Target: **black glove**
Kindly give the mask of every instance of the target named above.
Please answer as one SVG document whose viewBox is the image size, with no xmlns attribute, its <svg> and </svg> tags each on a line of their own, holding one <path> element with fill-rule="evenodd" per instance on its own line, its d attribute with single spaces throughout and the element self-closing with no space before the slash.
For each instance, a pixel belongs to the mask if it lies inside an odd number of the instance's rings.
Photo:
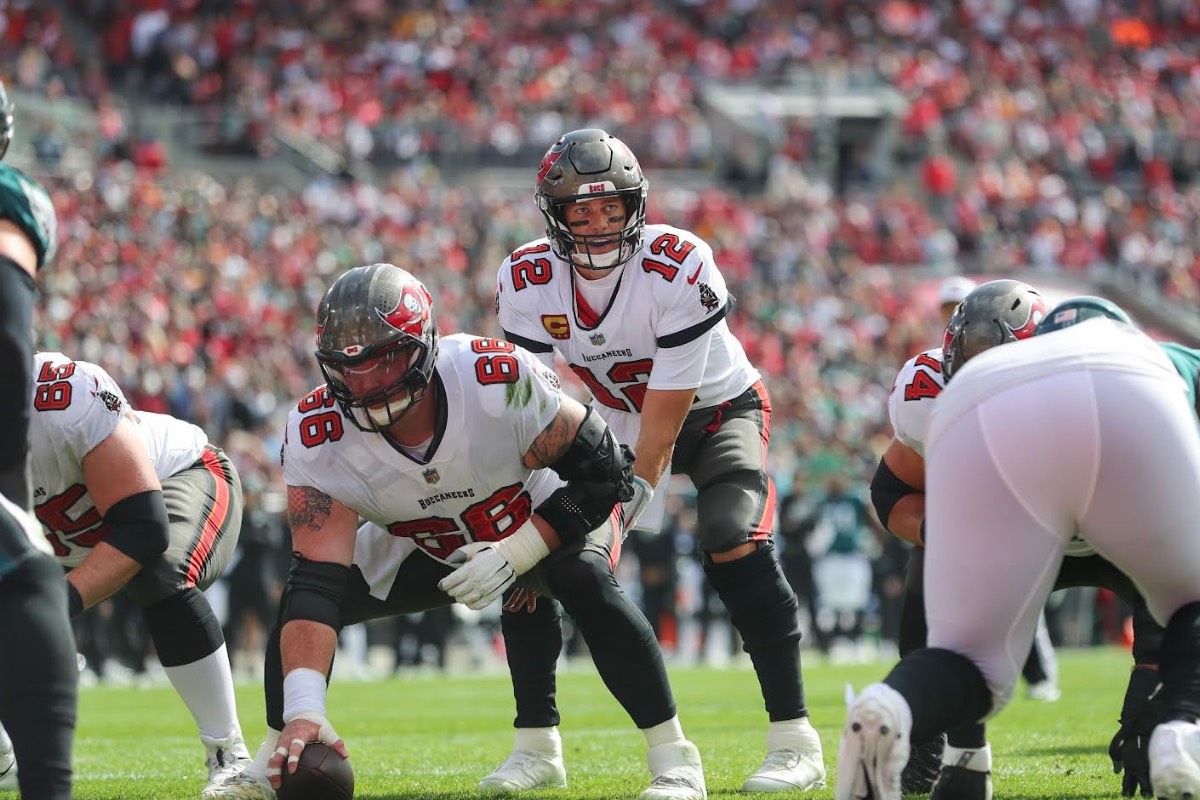
<svg viewBox="0 0 1200 800">
<path fill-rule="evenodd" d="M 1110 745 L 1109 755 L 1112 760 L 1115 775 L 1125 771 L 1122 780 L 1122 794 L 1126 797 L 1133 797 L 1139 788 L 1143 798 L 1152 796 L 1148 755 L 1149 739 L 1158 721 L 1160 710 L 1158 699 L 1161 684 L 1157 670 L 1144 667 L 1136 667 L 1131 674 L 1120 717 L 1121 726 Z"/>
</svg>

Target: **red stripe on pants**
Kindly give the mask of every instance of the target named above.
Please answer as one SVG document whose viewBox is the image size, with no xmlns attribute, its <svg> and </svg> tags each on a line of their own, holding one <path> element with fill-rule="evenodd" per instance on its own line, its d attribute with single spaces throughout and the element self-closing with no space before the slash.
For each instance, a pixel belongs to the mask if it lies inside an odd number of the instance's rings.
<svg viewBox="0 0 1200 800">
<path fill-rule="evenodd" d="M 216 488 L 212 508 L 203 518 L 200 540 L 188 560 L 187 577 L 189 585 L 196 586 L 199 582 L 204 563 L 214 547 L 229 513 L 230 501 L 230 490 L 228 476 L 216 452 L 210 449 L 205 449 L 201 460 L 205 468 L 214 478 Z"/>
</svg>

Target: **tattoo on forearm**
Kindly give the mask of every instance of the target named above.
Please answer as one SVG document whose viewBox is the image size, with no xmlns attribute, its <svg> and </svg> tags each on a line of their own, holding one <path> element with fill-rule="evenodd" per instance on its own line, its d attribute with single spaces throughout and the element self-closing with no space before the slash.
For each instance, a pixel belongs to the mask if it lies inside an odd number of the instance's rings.
<svg viewBox="0 0 1200 800">
<path fill-rule="evenodd" d="M 320 529 L 329 518 L 332 506 L 332 498 L 324 493 L 310 487 L 290 487 L 288 491 L 288 512 L 290 525 L 293 530 L 306 529 L 315 531 Z"/>
<path fill-rule="evenodd" d="M 528 455 L 535 460 L 538 467 L 547 467 L 557 462 L 568 450 L 575 437 L 581 421 L 563 406 L 551 422 L 533 442 Z"/>
</svg>

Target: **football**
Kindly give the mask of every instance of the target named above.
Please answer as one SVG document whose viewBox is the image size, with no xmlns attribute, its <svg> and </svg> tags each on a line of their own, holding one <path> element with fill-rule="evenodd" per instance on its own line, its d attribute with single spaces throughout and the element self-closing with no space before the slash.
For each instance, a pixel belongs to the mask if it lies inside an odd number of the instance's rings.
<svg viewBox="0 0 1200 800">
<path fill-rule="evenodd" d="M 277 793 L 278 800 L 352 800 L 354 792 L 354 777 L 350 763 L 327 744 L 316 742 L 307 745 L 300 756 L 296 772 L 291 774 L 285 768 L 281 777 L 281 785 Z"/>
</svg>

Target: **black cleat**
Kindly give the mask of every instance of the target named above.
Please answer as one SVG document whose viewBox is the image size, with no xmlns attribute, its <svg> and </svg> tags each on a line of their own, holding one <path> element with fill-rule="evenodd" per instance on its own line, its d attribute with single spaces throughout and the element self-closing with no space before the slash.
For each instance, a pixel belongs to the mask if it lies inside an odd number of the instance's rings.
<svg viewBox="0 0 1200 800">
<path fill-rule="evenodd" d="M 945 734 L 939 734 L 935 739 L 913 747 L 910 753 L 909 759 L 901 774 L 901 790 L 904 795 L 914 794 L 925 795 L 931 792 L 942 766 L 942 755 L 946 742 Z"/>
</svg>

